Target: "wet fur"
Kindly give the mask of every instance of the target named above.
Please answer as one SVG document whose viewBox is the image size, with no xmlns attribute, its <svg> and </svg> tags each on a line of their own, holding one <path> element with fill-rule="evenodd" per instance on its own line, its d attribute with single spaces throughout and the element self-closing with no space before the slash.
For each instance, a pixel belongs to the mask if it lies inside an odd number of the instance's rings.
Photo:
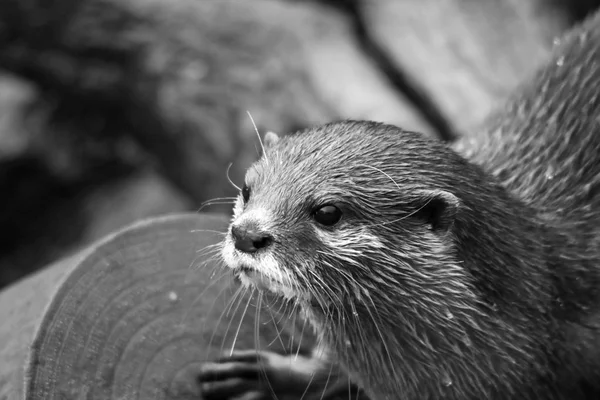
<svg viewBox="0 0 600 400">
<path fill-rule="evenodd" d="M 236 216 L 259 209 L 274 217 L 259 226 L 274 236 L 268 253 L 280 270 L 277 274 L 261 269 L 260 256 L 247 262 L 268 279 L 286 287 L 286 297 L 295 297 L 338 362 L 346 368 L 351 378 L 374 399 L 600 399 L 600 134 L 598 127 L 600 115 L 600 16 L 596 15 L 562 41 L 554 60 L 502 110 L 488 121 L 488 129 L 451 147 L 400 128 L 369 122 L 347 121 L 329 124 L 270 141 L 264 157 L 249 170 L 246 182 L 253 192 L 247 205 L 238 201 Z M 333 203 L 343 209 L 343 219 L 333 228 L 319 226 L 310 215 L 316 206 Z"/>
</svg>

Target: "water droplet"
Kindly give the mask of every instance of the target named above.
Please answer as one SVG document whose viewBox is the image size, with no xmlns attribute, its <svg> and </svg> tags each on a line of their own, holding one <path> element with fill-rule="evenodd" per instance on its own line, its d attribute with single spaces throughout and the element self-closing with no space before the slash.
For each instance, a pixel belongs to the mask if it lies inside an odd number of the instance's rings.
<svg viewBox="0 0 600 400">
<path fill-rule="evenodd" d="M 555 175 L 555 171 L 553 167 L 554 166 L 549 166 L 545 174 L 545 176 L 547 180 L 551 180 L 554 179 Z"/>
<path fill-rule="evenodd" d="M 446 317 L 449 319 L 453 319 L 454 317 L 454 316 L 448 309 L 446 312 Z"/>
<path fill-rule="evenodd" d="M 560 67 L 564 65 L 565 58 L 563 57 L 559 57 L 556 62 L 556 65 Z"/>
<path fill-rule="evenodd" d="M 463 337 L 463 341 L 465 345 L 469 347 L 472 346 L 472 342 L 469 336 L 467 336 L 467 335 Z"/>
<path fill-rule="evenodd" d="M 347 339 L 345 342 L 345 344 L 347 347 L 351 347 L 352 345 L 350 341 L 350 340 Z"/>
<path fill-rule="evenodd" d="M 168 293 L 168 297 L 169 301 L 174 302 L 178 301 L 178 296 L 176 292 L 172 291 Z"/>
<path fill-rule="evenodd" d="M 451 386 L 453 383 L 450 377 L 447 373 L 444 373 L 443 377 L 442 378 L 442 384 L 447 387 Z"/>
<path fill-rule="evenodd" d="M 352 313 L 354 317 L 358 317 L 359 315 L 357 311 L 355 311 Z"/>
</svg>

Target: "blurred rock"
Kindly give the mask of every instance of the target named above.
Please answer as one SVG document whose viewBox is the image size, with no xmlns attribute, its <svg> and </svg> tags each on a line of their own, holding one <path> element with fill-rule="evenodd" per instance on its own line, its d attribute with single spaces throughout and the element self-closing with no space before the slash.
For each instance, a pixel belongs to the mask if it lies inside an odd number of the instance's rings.
<svg viewBox="0 0 600 400">
<path fill-rule="evenodd" d="M 427 91 L 461 131 L 465 131 L 482 121 L 497 103 L 501 101 L 521 82 L 528 77 L 549 54 L 552 46 L 552 38 L 561 34 L 567 27 L 569 22 L 564 14 L 555 13 L 548 7 L 528 2 L 489 0 L 452 0 L 448 1 L 428 0 L 365 0 L 363 10 L 368 25 L 372 33 L 387 51 L 391 54 L 398 66 L 407 70 L 414 79 L 422 83 Z"/>
<path fill-rule="evenodd" d="M 55 11 L 40 3 L 11 0 L 0 6 L 5 17 L 0 26 L 6 39 L 0 61 L 14 72 L 34 81 L 51 105 L 49 121 L 63 129 L 101 138 L 108 136 L 116 141 L 126 134 L 155 161 L 154 165 L 178 187 L 196 201 L 233 192 L 224 178 L 228 163 L 234 162 L 231 172 L 233 178 L 239 180 L 248 164 L 255 158 L 256 136 L 246 110 L 251 112 L 261 131 L 268 129 L 284 133 L 302 126 L 348 117 L 382 120 L 416 128 L 424 126 L 410 107 L 385 85 L 375 66 L 364 60 L 348 32 L 349 23 L 340 12 L 316 4 L 267 1 L 240 2 L 236 0 L 167 2 L 131 0 L 127 2 L 90 0 L 54 3 Z M 19 30 L 18 39 L 8 33 Z"/>
<path fill-rule="evenodd" d="M 12 189 L 12 207 L 8 208 L 6 201 L 0 215 L 0 224 L 2 228 L 0 236 L 0 288 L 45 265 L 78 249 L 128 224 L 147 217 L 189 210 L 190 202 L 162 178 L 148 171 L 133 174 L 127 177 L 78 187 L 62 185 L 33 162 L 12 165 L 13 175 L 23 179 L 8 183 L 0 171 L 0 186 Z"/>
<path fill-rule="evenodd" d="M 430 126 L 419 115 L 418 111 L 399 93 L 391 86 L 376 64 L 365 55 L 354 34 L 353 22 L 349 16 L 325 4 L 308 2 L 292 2 L 287 5 L 288 19 L 280 22 L 295 34 L 302 45 L 310 79 L 320 97 L 342 118 L 357 119 L 367 119 L 389 123 L 415 130 L 430 131 Z"/>
<path fill-rule="evenodd" d="M 27 106 L 36 98 L 37 94 L 34 85 L 31 83 L 11 75 L 0 72 L 0 159 L 16 158 L 28 150 L 30 142 L 30 133 L 26 128 L 24 123 Z"/>
<path fill-rule="evenodd" d="M 131 223 L 153 216 L 157 216 L 171 213 L 187 211 L 193 208 L 189 199 L 180 193 L 167 181 L 163 178 L 150 171 L 141 171 L 133 176 L 92 190 L 87 196 L 82 211 L 89 225 L 82 236 L 82 243 L 94 241 Z"/>
</svg>

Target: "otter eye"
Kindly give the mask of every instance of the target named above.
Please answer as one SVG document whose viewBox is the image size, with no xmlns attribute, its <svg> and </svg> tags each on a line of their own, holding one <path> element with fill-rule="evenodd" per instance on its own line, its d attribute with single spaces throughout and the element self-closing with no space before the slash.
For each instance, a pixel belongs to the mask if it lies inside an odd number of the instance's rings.
<svg viewBox="0 0 600 400">
<path fill-rule="evenodd" d="M 241 191 L 244 202 L 245 203 L 247 203 L 250 197 L 250 189 L 245 183 Z"/>
<path fill-rule="evenodd" d="M 332 205 L 327 205 L 320 208 L 315 211 L 313 216 L 316 221 L 321 224 L 327 226 L 331 226 L 336 224 L 341 219 L 342 213 L 340 209 Z"/>
</svg>

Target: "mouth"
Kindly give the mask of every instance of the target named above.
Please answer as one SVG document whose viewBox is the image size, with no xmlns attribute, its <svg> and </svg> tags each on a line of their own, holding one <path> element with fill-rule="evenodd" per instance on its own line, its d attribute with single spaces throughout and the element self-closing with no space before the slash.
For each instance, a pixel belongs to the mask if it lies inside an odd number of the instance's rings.
<svg viewBox="0 0 600 400">
<path fill-rule="evenodd" d="M 228 241 L 223 248 L 223 257 L 226 265 L 233 270 L 234 279 L 241 283 L 244 287 L 257 289 L 263 293 L 267 293 L 290 300 L 298 300 L 302 297 L 293 283 L 294 279 L 286 273 L 282 267 L 271 257 L 266 256 L 261 258 L 254 257 L 250 257 L 237 251 Z"/>
<path fill-rule="evenodd" d="M 244 265 L 239 265 L 235 271 L 235 272 L 239 274 L 243 273 L 246 274 L 252 274 L 257 272 L 252 268 L 248 266 Z"/>
<path fill-rule="evenodd" d="M 299 296 L 295 289 L 276 280 L 271 278 L 251 267 L 244 265 L 240 265 L 234 270 L 234 274 L 237 280 L 239 280 L 241 284 L 247 287 L 252 287 L 270 296 L 275 296 L 272 298 L 277 298 L 287 300 L 292 300 L 299 301 L 301 296 Z"/>
<path fill-rule="evenodd" d="M 239 265 L 234 271 L 234 276 L 244 284 L 248 286 L 252 286 L 259 290 L 263 291 L 267 291 L 271 290 L 271 280 L 256 270 L 246 265 Z"/>
</svg>

